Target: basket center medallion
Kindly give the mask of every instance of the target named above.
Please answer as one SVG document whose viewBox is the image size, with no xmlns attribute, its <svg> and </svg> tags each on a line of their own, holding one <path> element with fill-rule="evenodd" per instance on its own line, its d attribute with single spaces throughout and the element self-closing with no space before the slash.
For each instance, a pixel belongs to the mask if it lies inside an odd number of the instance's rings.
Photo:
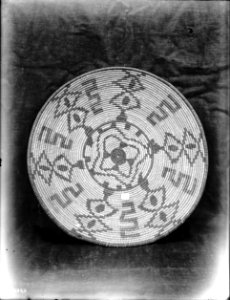
<svg viewBox="0 0 230 300">
<path fill-rule="evenodd" d="M 153 155 L 150 141 L 140 128 L 130 123 L 120 122 L 112 122 L 104 124 L 95 130 L 88 139 L 84 148 L 84 155 L 87 168 L 94 180 L 103 187 L 113 190 L 125 190 L 130 189 L 138 185 L 140 178 L 146 178 L 151 170 L 153 163 Z"/>
</svg>

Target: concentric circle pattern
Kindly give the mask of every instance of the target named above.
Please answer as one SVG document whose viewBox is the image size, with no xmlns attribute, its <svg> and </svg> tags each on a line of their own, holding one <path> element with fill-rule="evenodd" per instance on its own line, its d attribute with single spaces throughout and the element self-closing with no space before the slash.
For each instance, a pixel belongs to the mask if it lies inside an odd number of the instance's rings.
<svg viewBox="0 0 230 300">
<path fill-rule="evenodd" d="M 95 131 L 90 137 L 90 143 L 85 143 L 84 160 L 85 160 L 87 169 L 98 184 L 105 188 L 117 191 L 126 190 L 130 189 L 138 185 L 140 175 L 145 179 L 151 170 L 153 159 L 153 153 L 150 141 L 139 128 L 131 124 L 124 122 L 110 122 L 104 124 L 95 130 Z"/>
<path fill-rule="evenodd" d="M 113 246 L 129 246 L 152 242 L 169 233 L 185 220 L 191 213 L 200 199 L 206 181 L 208 160 L 206 141 L 200 121 L 190 105 L 174 87 L 160 78 L 141 70 L 130 68 L 115 67 L 96 70 L 85 74 L 67 83 L 51 96 L 40 112 L 33 126 L 28 149 L 28 170 L 35 193 L 46 211 L 57 224 L 71 235 L 97 243 Z"/>
</svg>

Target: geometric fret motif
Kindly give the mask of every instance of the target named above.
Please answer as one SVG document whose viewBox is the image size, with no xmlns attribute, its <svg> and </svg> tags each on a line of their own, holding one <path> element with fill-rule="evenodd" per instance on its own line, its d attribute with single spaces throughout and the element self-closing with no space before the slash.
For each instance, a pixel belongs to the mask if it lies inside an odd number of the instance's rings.
<svg viewBox="0 0 230 300">
<path fill-rule="evenodd" d="M 191 214 L 201 197 L 207 175 L 208 158 L 206 141 L 202 126 L 196 114 L 181 94 L 171 85 L 164 80 L 148 72 L 132 68 L 112 67 L 97 70 L 84 74 L 67 83 L 53 94 L 42 109 L 33 126 L 28 147 L 28 169 L 31 182 L 36 195 L 49 216 L 65 231 L 74 237 L 109 246 L 126 246 L 139 245 L 152 242 L 168 234 L 184 221 Z"/>
</svg>

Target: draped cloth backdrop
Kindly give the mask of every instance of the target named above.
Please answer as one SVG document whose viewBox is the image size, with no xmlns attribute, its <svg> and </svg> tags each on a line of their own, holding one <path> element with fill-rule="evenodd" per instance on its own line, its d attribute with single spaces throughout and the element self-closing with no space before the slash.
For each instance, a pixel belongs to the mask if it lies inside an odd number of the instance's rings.
<svg viewBox="0 0 230 300">
<path fill-rule="evenodd" d="M 116 297 L 134 299 L 169 299 L 175 298 L 192 299 L 197 297 L 213 286 L 214 275 L 217 271 L 218 258 L 225 248 L 227 224 L 227 177 L 228 152 L 227 133 L 229 113 L 227 104 L 229 91 L 228 80 L 229 69 L 228 58 L 228 3 L 224 1 L 103 1 L 5 1 L 3 7 L 3 78 L 2 121 L 3 125 L 2 162 L 7 162 L 7 173 L 4 173 L 6 191 L 4 199 L 6 208 L 4 232 L 7 233 L 7 251 L 11 264 L 9 271 L 14 283 L 14 291 L 18 297 L 73 298 L 103 298 Z M 40 205 L 29 182 L 26 163 L 26 155 L 29 136 L 35 117 L 50 95 L 66 82 L 83 73 L 100 68 L 113 66 L 132 67 L 142 69 L 159 76 L 173 84 L 188 100 L 200 118 L 206 135 L 209 154 L 209 171 L 204 193 L 197 207 L 183 225 L 163 239 L 151 244 L 129 248 L 110 248 L 81 241 L 69 236 L 53 223 Z"/>
</svg>

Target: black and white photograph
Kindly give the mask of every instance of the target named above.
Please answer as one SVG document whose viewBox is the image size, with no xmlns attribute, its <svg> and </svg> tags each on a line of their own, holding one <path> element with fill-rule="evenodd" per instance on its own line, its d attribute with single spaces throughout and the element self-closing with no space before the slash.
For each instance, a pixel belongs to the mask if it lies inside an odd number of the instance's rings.
<svg viewBox="0 0 230 300">
<path fill-rule="evenodd" d="M 1 205 L 0 298 L 16 300 L 64 299 L 101 300 L 229 300 L 229 52 L 229 1 L 101 0 L 6 0 L 1 3 L 2 29 L 1 33 Z"/>
</svg>

